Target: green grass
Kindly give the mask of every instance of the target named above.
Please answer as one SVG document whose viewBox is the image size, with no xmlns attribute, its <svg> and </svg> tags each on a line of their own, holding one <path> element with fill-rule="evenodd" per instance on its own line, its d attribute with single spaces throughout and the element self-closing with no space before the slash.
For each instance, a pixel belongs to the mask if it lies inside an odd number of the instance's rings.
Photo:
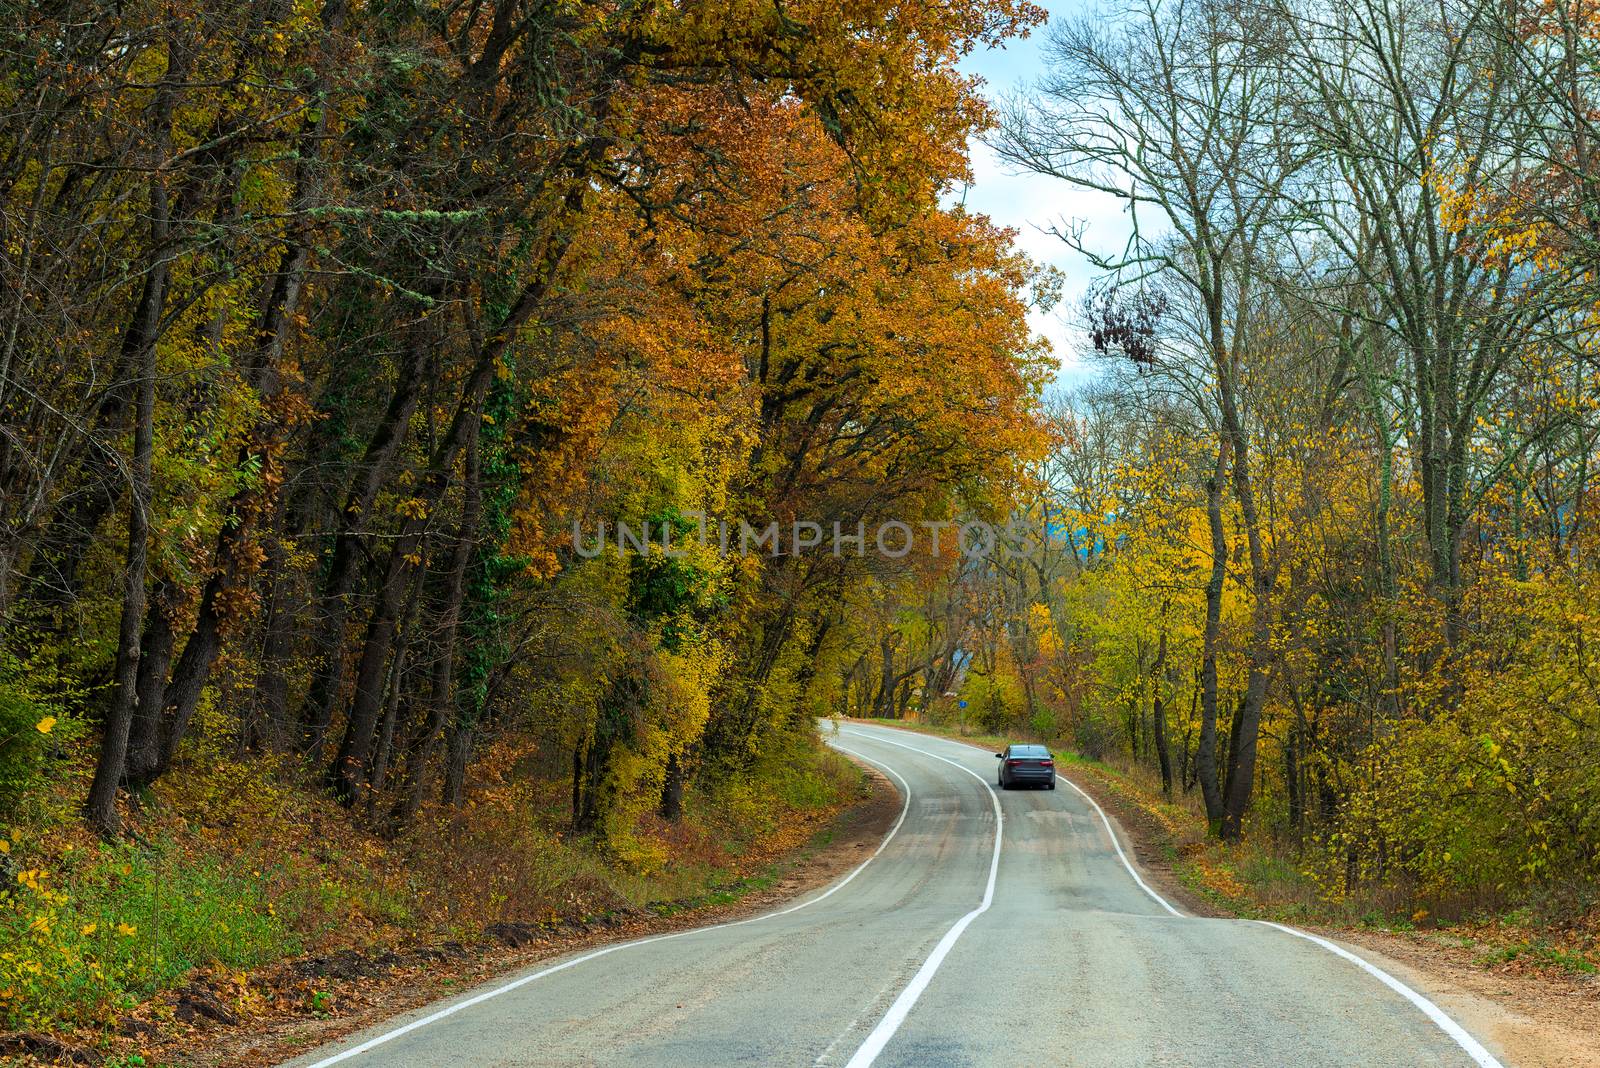
<svg viewBox="0 0 1600 1068">
<path fill-rule="evenodd" d="M 658 916 L 671 916 L 703 908 L 732 904 L 753 893 L 765 890 L 776 884 L 779 875 L 778 866 L 774 865 L 771 869 L 756 876 L 740 878 L 719 886 L 713 886 L 704 893 L 680 899 L 651 902 L 646 907 Z"/>
<path fill-rule="evenodd" d="M 1568 972 L 1587 975 L 1600 974 L 1600 968 L 1591 961 L 1553 945 L 1545 939 L 1537 937 L 1529 940 L 1494 947 L 1488 952 L 1477 957 L 1476 962 L 1486 966 L 1521 961 L 1540 967 L 1557 968 Z"/>
<path fill-rule="evenodd" d="M 756 875 L 736 878 L 723 882 L 711 882 L 703 892 L 692 893 L 683 897 L 649 902 L 644 906 L 656 915 L 666 917 L 703 908 L 732 904 L 751 894 L 767 890 L 774 886 L 787 871 L 832 843 L 836 836 L 836 829 L 830 825 L 819 829 L 798 853 L 783 860 L 772 863 Z M 853 765 L 846 765 L 849 774 L 859 776 Z"/>
<path fill-rule="evenodd" d="M 80 1024 L 104 1023 L 150 994 L 174 984 L 197 966 L 212 965 L 244 969 L 299 952 L 300 944 L 273 898 L 270 871 L 224 863 L 213 855 L 191 855 L 165 839 L 147 850 L 128 845 L 96 847 L 69 853 L 57 872 L 34 870 L 22 885 L 0 901 L 0 1027 L 19 1028 L 64 1022 Z"/>
</svg>

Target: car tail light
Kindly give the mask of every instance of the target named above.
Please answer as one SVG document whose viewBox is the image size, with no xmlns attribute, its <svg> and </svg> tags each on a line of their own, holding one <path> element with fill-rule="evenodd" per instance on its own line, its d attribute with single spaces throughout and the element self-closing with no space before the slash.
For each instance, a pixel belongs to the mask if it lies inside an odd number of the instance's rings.
<svg viewBox="0 0 1600 1068">
<path fill-rule="evenodd" d="M 1040 762 L 1042 766 L 1048 768 L 1053 768 L 1054 764 L 1053 759 L 1046 759 Z"/>
<path fill-rule="evenodd" d="M 1004 764 L 1008 767 L 1015 767 L 1019 765 L 1020 761 L 1013 759 L 1007 759 Z"/>
</svg>

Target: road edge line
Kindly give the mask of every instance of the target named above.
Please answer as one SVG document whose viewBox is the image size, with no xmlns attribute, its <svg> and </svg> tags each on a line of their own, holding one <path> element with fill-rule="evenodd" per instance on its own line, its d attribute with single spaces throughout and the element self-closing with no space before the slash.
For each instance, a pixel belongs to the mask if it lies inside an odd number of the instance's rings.
<svg viewBox="0 0 1600 1068">
<path fill-rule="evenodd" d="M 1236 918 L 1232 922 L 1259 923 L 1313 943 L 1330 952 L 1351 962 L 1406 999 L 1458 1045 L 1479 1068 L 1506 1068 L 1503 1064 L 1462 1025 L 1426 996 L 1379 967 L 1328 939 L 1273 921 Z M 1105 812 L 1095 799 L 1075 783 L 1058 772 L 1056 776 L 1084 798 L 1100 816 L 1125 868 L 1143 890 L 1175 916 L 1193 918 L 1177 910 L 1145 883 L 1121 849 L 1116 832 Z M 988 752 L 987 748 L 962 740 L 923 733 L 923 736 L 951 742 Z M 885 739 L 880 740 L 951 763 L 956 763 L 937 754 Z M 850 1068 L 857 1068 L 852 1060 Z"/>
<path fill-rule="evenodd" d="M 1145 882 L 1124 853 L 1116 832 L 1107 815 L 1094 798 L 1069 778 L 1057 772 L 1056 779 L 1065 783 L 1091 805 L 1095 812 L 1099 815 L 1119 859 L 1139 888 L 1174 916 L 1186 919 L 1186 914 L 1175 907 Z"/>
<path fill-rule="evenodd" d="M 366 1053 L 395 1039 L 481 1003 L 555 973 L 618 951 L 710 931 L 745 925 L 790 914 L 826 899 L 849 883 L 869 864 L 878 857 L 898 832 L 908 813 L 911 794 L 909 785 L 902 776 L 887 765 L 836 745 L 837 750 L 846 752 L 878 767 L 900 783 L 903 801 L 901 812 L 874 852 L 842 878 L 820 894 L 784 909 L 738 920 L 706 925 L 609 945 L 511 981 L 458 1002 L 309 1065 L 304 1068 L 327 1068 Z"/>
<path fill-rule="evenodd" d="M 1503 1064 L 1460 1024 L 1430 999 L 1381 968 L 1328 939 L 1270 920 L 1257 920 L 1256 922 L 1313 943 L 1330 952 L 1351 962 L 1409 1001 L 1448 1036 L 1481 1068 L 1504 1068 Z"/>
</svg>

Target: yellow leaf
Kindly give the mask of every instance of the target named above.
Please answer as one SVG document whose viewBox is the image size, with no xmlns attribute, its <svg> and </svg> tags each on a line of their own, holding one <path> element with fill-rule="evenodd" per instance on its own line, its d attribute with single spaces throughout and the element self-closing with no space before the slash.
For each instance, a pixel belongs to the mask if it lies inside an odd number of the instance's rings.
<svg viewBox="0 0 1600 1068">
<path fill-rule="evenodd" d="M 137 930 L 136 926 L 123 923 L 118 923 L 116 929 L 119 934 L 126 936 L 131 936 L 135 934 Z"/>
<path fill-rule="evenodd" d="M 57 722 L 55 717 L 50 716 L 46 716 L 36 724 L 36 729 L 43 734 L 49 734 Z"/>
<path fill-rule="evenodd" d="M 93 923 L 89 923 L 80 928 L 80 934 L 84 936 L 92 935 L 97 930 L 97 924 Z"/>
</svg>

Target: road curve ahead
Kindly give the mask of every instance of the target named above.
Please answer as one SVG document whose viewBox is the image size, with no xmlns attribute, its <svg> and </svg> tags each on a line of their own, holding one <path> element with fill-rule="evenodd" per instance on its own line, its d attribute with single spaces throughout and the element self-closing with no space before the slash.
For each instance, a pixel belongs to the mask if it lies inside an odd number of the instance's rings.
<svg viewBox="0 0 1600 1068">
<path fill-rule="evenodd" d="M 617 944 L 552 960 L 290 1061 L 292 1068 L 583 1066 L 917 1066 L 1095 1066 L 1264 1066 L 1481 1066 L 1500 1063 L 1429 1001 L 1332 944 L 1263 923 L 1184 916 L 1141 882 L 1099 810 L 1064 779 L 1054 791 L 996 791 L 994 757 L 964 744 L 887 729 L 847 723 L 829 742 L 885 771 L 901 791 L 905 810 L 877 853 L 843 880 L 791 905 L 751 919 Z"/>
</svg>

